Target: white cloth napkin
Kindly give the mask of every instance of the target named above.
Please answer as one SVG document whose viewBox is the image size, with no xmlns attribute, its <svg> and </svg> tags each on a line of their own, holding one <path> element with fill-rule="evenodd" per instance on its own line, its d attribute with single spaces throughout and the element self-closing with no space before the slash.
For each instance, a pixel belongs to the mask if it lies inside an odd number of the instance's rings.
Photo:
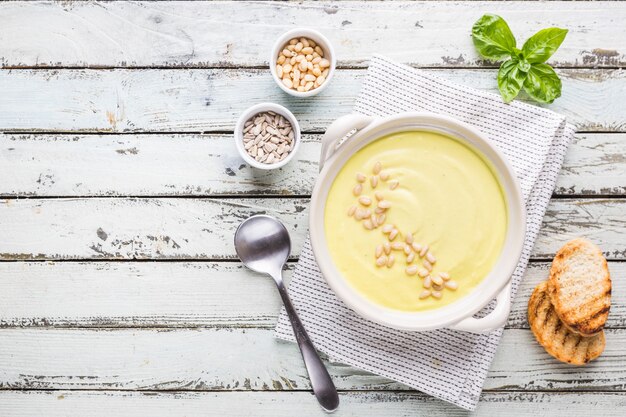
<svg viewBox="0 0 626 417">
<path fill-rule="evenodd" d="M 503 329 L 480 335 L 448 330 L 409 332 L 394 330 L 363 319 L 338 300 L 321 275 L 307 239 L 303 248 L 289 288 L 290 295 L 315 346 L 334 360 L 386 377 L 469 410 L 475 409 L 489 368 L 496 351 Z M 409 111 L 425 111 L 449 115 L 474 126 L 487 135 L 507 157 L 519 179 L 527 207 L 527 232 L 522 256 L 513 276 L 512 292 L 514 296 L 524 272 L 555 184 L 565 153 L 575 131 L 562 116 L 540 107 L 517 102 L 505 105 L 499 96 L 447 81 L 428 73 L 399 64 L 379 55 L 372 59 L 354 110 L 367 115 L 382 116 Z M 290 325 L 283 309 L 276 328 L 276 337 L 294 341 Z"/>
</svg>

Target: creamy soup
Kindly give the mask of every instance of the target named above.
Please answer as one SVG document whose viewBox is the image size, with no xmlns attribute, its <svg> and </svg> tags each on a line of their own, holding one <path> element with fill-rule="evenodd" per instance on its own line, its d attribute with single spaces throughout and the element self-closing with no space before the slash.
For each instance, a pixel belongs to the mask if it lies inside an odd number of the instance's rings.
<svg viewBox="0 0 626 417">
<path fill-rule="evenodd" d="M 475 150 L 455 139 L 436 133 L 421 131 L 408 131 L 384 136 L 356 152 L 340 170 L 329 191 L 324 214 L 325 232 L 329 251 L 336 268 L 359 293 L 379 305 L 402 311 L 420 311 L 437 308 L 455 301 L 471 292 L 491 270 L 500 255 L 505 238 L 507 223 L 507 207 L 502 189 L 489 163 Z"/>
</svg>

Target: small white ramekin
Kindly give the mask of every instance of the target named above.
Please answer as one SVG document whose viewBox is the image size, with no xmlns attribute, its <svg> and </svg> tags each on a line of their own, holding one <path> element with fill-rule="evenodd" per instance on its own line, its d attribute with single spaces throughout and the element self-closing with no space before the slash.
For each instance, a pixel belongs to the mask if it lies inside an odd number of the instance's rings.
<svg viewBox="0 0 626 417">
<path fill-rule="evenodd" d="M 336 58 L 332 45 L 326 37 L 316 30 L 305 28 L 295 28 L 285 33 L 278 38 L 273 47 L 269 61 L 270 70 L 273 78 L 277 85 L 286 93 L 293 96 L 302 98 L 314 96 L 326 89 L 333 77 L 336 65 Z M 319 87 L 306 92 L 300 92 L 287 88 L 277 74 L 276 69 L 276 63 L 279 53 L 292 38 L 299 38 L 304 37 L 314 41 L 324 50 L 324 58 L 329 60 L 330 63 L 329 72 L 324 83 Z"/>
<path fill-rule="evenodd" d="M 236 147 L 241 157 L 252 167 L 262 170 L 270 170 L 282 167 L 288 163 L 294 156 L 298 150 L 301 140 L 300 127 L 294 115 L 286 108 L 275 103 L 265 102 L 253 106 L 244 111 L 240 116 L 235 126 L 234 135 Z M 272 111 L 285 117 L 291 124 L 294 134 L 293 147 L 286 158 L 276 163 L 268 164 L 257 161 L 249 155 L 244 147 L 243 132 L 245 122 L 258 113 L 267 112 Z"/>
</svg>

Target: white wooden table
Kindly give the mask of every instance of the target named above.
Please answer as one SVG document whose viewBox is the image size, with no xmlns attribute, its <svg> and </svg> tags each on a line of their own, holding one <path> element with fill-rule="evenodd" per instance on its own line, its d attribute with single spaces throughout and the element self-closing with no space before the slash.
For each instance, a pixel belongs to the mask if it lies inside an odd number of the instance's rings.
<svg viewBox="0 0 626 417">
<path fill-rule="evenodd" d="M 521 42 L 538 29 L 553 25 L 570 29 L 565 43 L 552 60 L 563 80 L 563 97 L 549 107 L 567 116 L 579 130 L 567 156 L 529 269 L 486 383 L 477 415 L 626 416 L 626 262 L 626 71 L 626 4 L 615 2 L 367 2 L 300 3 L 230 2 L 20 2 L 0 3 L 0 186 L 0 416 L 206 416 L 321 416 L 296 347 L 271 337 L 280 303 L 270 280 L 251 275 L 236 262 L 231 242 L 235 225 L 252 213 L 267 212 L 281 217 L 292 230 L 296 257 L 305 235 L 308 199 L 317 169 L 320 134 L 333 119 L 350 111 L 370 55 L 377 52 L 467 85 L 495 91 L 495 67 L 477 58 L 470 40 L 471 25 L 483 12 L 501 13 Z M 584 369 L 567 366 L 554 361 L 534 342 L 525 318 L 525 304 L 534 285 L 545 278 L 551 257 L 561 244 L 574 236 L 587 236 L 599 244 L 609 259 L 614 286 L 605 354 Z M 325 94 L 306 100 L 289 99 L 274 85 L 267 70 L 267 53 L 277 35 L 296 25 L 312 26 L 326 33 L 336 47 L 340 69 Z M 238 114 L 252 104 L 269 99 L 293 109 L 306 134 L 298 158 L 279 173 L 256 175 L 236 156 L 231 133 Z M 387 380 L 341 364 L 329 363 L 330 371 L 342 395 L 338 416 L 466 415 L 464 411 Z"/>
</svg>

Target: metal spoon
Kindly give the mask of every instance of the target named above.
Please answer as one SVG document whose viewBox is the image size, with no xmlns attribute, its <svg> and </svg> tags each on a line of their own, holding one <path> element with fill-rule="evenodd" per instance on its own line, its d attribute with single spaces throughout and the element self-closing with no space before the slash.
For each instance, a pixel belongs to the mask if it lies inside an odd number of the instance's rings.
<svg viewBox="0 0 626 417">
<path fill-rule="evenodd" d="M 290 300 L 282 279 L 282 268 L 289 256 L 291 245 L 289 234 L 284 225 L 276 218 L 264 215 L 257 215 L 249 218 L 240 225 L 236 231 L 234 240 L 236 253 L 245 266 L 254 271 L 270 275 L 274 279 L 288 315 L 308 373 L 315 396 L 323 409 L 329 412 L 335 411 L 339 404 L 339 399 L 337 391 L 325 367 L 321 361 L 298 316 Z"/>
</svg>

